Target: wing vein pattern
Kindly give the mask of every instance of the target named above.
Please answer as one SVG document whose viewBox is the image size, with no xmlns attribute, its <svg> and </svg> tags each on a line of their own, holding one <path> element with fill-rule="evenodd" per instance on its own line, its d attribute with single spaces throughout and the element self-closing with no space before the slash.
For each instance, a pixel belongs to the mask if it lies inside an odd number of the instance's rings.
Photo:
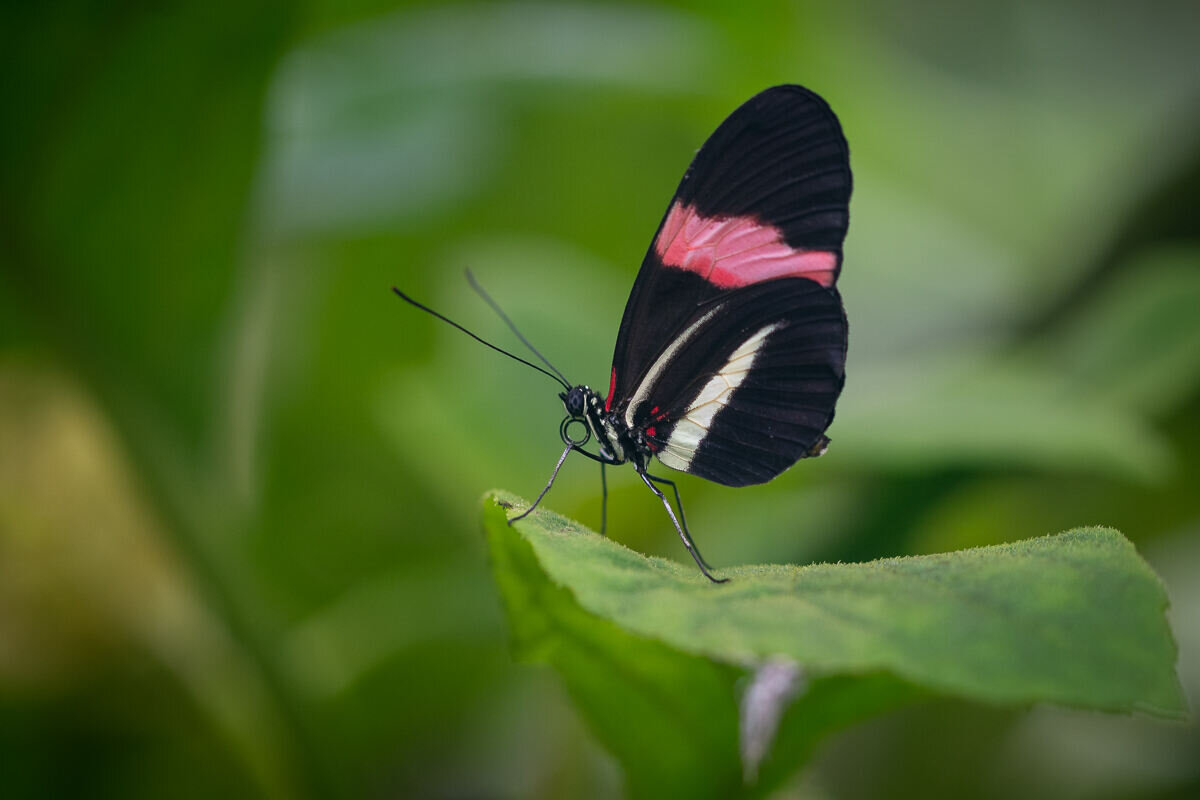
<svg viewBox="0 0 1200 800">
<path fill-rule="evenodd" d="M 610 392 L 606 404 L 633 431 L 643 433 L 648 447 L 665 465 L 732 486 L 765 482 L 805 456 L 820 454 L 843 385 L 848 326 L 836 286 L 848 222 L 852 183 L 847 145 L 836 117 L 821 97 L 799 86 L 778 86 L 752 97 L 725 120 L 697 153 L 665 213 L 630 294 L 616 342 Z"/>
</svg>

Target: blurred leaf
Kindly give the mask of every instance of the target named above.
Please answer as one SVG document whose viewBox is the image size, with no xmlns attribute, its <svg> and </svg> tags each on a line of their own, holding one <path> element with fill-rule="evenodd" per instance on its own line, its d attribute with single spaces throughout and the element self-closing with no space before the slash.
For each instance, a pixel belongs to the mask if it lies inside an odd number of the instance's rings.
<svg viewBox="0 0 1200 800">
<path fill-rule="evenodd" d="M 1154 413 L 1168 410 L 1190 396 L 1200 382 L 1200 276 L 1200 248 L 1163 248 L 1134 258 L 1090 305 L 1068 320 L 1063 333 L 1046 347 L 1048 359 L 1062 371 L 1064 377 L 1087 389 L 1089 394 L 1120 406 Z"/>
<path fill-rule="evenodd" d="M 288 661 L 296 683 L 312 696 L 326 698 L 342 692 L 387 661 L 404 654 L 408 648 L 429 640 L 442 644 L 485 641 L 501 625 L 488 584 L 468 568 L 423 565 L 391 571 L 375 581 L 362 581 L 296 627 L 286 640 Z M 406 612 L 424 604 L 423 614 L 415 615 Z"/>
<path fill-rule="evenodd" d="M 768 796 L 773 788 L 787 780 L 812 754 L 817 744 L 830 732 L 922 698 L 925 694 L 913 686 L 884 673 L 844 676 L 824 676 L 811 681 L 793 661 L 773 657 L 758 667 L 741 698 L 741 734 L 743 769 L 747 783 L 752 784 L 751 796 Z"/>
<path fill-rule="evenodd" d="M 851 225 L 847 236 L 844 271 L 839 283 L 852 325 L 849 362 L 905 357 L 916 349 L 938 350 L 950 345 L 961 349 L 966 341 L 981 349 L 1027 313 L 1030 294 L 1038 289 L 1038 279 L 1021 274 L 1021 253 L 1011 242 L 997 238 L 907 185 L 886 179 L 870 155 L 854 148 L 855 182 Z"/>
<path fill-rule="evenodd" d="M 715 587 L 689 565 L 642 556 L 553 513 L 541 513 L 513 527 L 507 525 L 498 500 L 520 507 L 519 500 L 498 492 L 485 501 L 485 516 L 498 578 L 509 596 L 521 587 L 506 563 L 506 550 L 527 542 L 549 582 L 568 589 L 582 608 L 631 632 L 722 663 L 745 665 L 776 656 L 789 657 L 817 675 L 884 671 L 931 691 L 992 703 L 1048 702 L 1111 711 L 1141 711 L 1175 718 L 1186 713 L 1174 668 L 1176 649 L 1164 616 L 1168 601 L 1159 580 L 1118 532 L 1094 527 L 1010 544 L 939 555 L 889 559 L 862 564 L 766 565 L 722 570 L 733 582 Z M 520 615 L 529 609 L 509 602 L 510 622 L 518 632 L 531 624 Z"/>
<path fill-rule="evenodd" d="M 214 776 L 224 777 L 263 797 L 295 797 L 299 788 L 291 733 L 275 708 L 262 671 L 198 591 L 185 560 L 163 540 L 160 520 L 148 507 L 110 426 L 76 384 L 53 370 L 0 359 L 0 585 L 0 698 L 16 687 L 27 687 L 35 697 L 93 680 L 89 673 L 105 674 L 114 662 L 146 658 L 135 669 L 140 681 L 136 689 L 107 682 L 101 695 L 122 709 L 119 715 L 147 728 L 159 710 L 144 699 L 148 691 L 178 692 L 178 717 L 202 721 L 183 744 L 172 735 L 173 724 L 154 728 L 161 747 Z M 187 761 L 199 735 L 224 745 L 195 763 Z M 75 763 L 76 778 L 88 783 L 103 781 L 104 770 Z M 160 666 L 172 684 L 164 688 L 145 673 L 147 664 Z"/>
<path fill-rule="evenodd" d="M 1194 2 L 1161 3 L 1153 16 L 1124 13 L 1116 3 L 1105 14 L 1071 4 L 1040 3 L 970 4 L 948 11 L 940 4 L 926 0 L 914 4 L 854 3 L 808 8 L 811 26 L 821 31 L 800 54 L 819 75 L 841 118 L 860 167 L 866 158 L 965 223 L 996 236 L 1021 253 L 1010 282 L 1033 279 L 1040 295 L 1056 295 L 1089 267 L 1096 238 L 1107 236 L 1148 188 L 1174 168 L 1195 140 L 1190 121 L 1177 115 L 1195 101 L 1200 72 L 1191 68 L 1196 14 Z M 932 241 L 918 232 L 900 241 L 918 252 Z M 1045 297 L 1030 294 L 1026 301 L 1037 305 Z"/>
<path fill-rule="evenodd" d="M 119 428 L 136 428 L 141 438 L 162 437 L 190 455 L 203 450 L 211 420 L 212 386 L 219 380 L 220 326 L 236 281 L 247 207 L 261 138 L 262 103 L 270 70 L 285 45 L 295 9 L 272 2 L 129 10 L 119 14 L 99 14 L 86 3 L 65 3 L 26 12 L 18 20 L 12 36 L 38 55 L 44 81 L 32 106 L 53 111 L 32 115 L 20 125 L 19 169 L 0 171 L 0 206 L 14 211 L 0 215 L 0 234 L 11 259 L 17 296 L 39 332 L 83 370 L 121 417 Z"/>
<path fill-rule="evenodd" d="M 812 679 L 806 691 L 787 708 L 777 731 L 773 747 L 759 768 L 757 787 L 765 797 L 770 794 L 770 788 L 781 784 L 793 775 L 813 754 L 816 747 L 829 733 L 926 698 L 927 694 L 918 688 L 885 673 L 829 676 Z"/>
<path fill-rule="evenodd" d="M 286 235 L 318 230 L 334 231 L 418 219 L 453 209 L 496 169 L 509 138 L 513 121 L 505 116 L 504 88 L 533 86 L 682 93 L 703 85 L 713 53 L 722 47 L 716 32 L 697 17 L 672 9 L 633 6 L 567 5 L 548 3 L 499 3 L 410 9 L 324 34 L 293 52 L 282 67 L 269 105 L 277 146 L 267 165 L 262 207 L 269 231 Z"/>
<path fill-rule="evenodd" d="M 165 616 L 172 605 L 109 572 L 101 583 L 133 593 L 129 614 L 158 638 L 149 642 L 241 749 L 287 779 L 277 795 L 319 790 L 326 780 L 320 754 L 304 725 L 301 705 L 274 665 L 273 616 L 246 555 L 243 523 L 222 469 L 210 469 L 218 444 L 225 359 L 233 342 L 225 324 L 240 279 L 248 209 L 259 151 L 266 86 L 299 9 L 279 3 L 223 3 L 101 9 L 86 1 L 29 7 L 0 22 L 6 44 L 16 40 L 33 65 L 5 72 L 30 73 L 37 80 L 21 88 L 20 123 L 6 132 L 0 176 L 0 248 L 5 252 L 0 292 L 22 309 L 22 334 L 38 341 L 31 351 L 71 370 L 118 440 L 111 448 L 121 454 L 153 521 L 148 537 L 167 540 L 178 557 L 177 572 L 162 579 L 165 584 L 184 583 L 229 656 L 219 649 L 203 650 L 205 630 Z M 140 563 L 130 540 L 109 531 L 90 498 L 78 499 L 61 479 L 65 463 L 56 463 L 42 474 L 54 505 L 90 509 L 81 519 L 90 544 L 112 548 L 112 562 L 127 566 Z M 146 780 L 172 780 L 170 764 L 146 763 Z M 253 686 L 253 702 L 227 688 L 240 680 Z M 97 694 L 109 695 L 108 681 L 97 681 Z"/>
<path fill-rule="evenodd" d="M 916 470 L 943 464 L 1013 464 L 1048 469 L 1106 474 L 1149 481 L 1161 477 L 1171 460 L 1166 442 L 1136 414 L 1074 386 L 1056 371 L 1026 362 L 967 353 L 917 356 L 884 364 L 861 365 L 849 376 L 831 435 L 834 445 L 858 461 Z"/>
</svg>

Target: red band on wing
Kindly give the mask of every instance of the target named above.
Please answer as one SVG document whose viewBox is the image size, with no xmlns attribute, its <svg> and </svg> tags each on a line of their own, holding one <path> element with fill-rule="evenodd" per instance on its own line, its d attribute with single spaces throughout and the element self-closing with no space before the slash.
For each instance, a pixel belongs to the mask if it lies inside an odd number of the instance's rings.
<svg viewBox="0 0 1200 800">
<path fill-rule="evenodd" d="M 616 370 L 614 366 L 611 372 L 609 392 L 605 404 L 605 411 L 610 413 L 612 404 L 616 381 Z"/>
<path fill-rule="evenodd" d="M 707 218 L 700 215 L 690 206 L 682 206 L 677 202 L 672 207 L 655 243 L 655 249 L 665 266 L 694 272 L 719 288 L 735 288 L 781 277 L 805 277 L 829 288 L 835 283 L 838 256 L 833 252 L 796 250 L 787 245 L 778 229 L 749 217 Z"/>
</svg>

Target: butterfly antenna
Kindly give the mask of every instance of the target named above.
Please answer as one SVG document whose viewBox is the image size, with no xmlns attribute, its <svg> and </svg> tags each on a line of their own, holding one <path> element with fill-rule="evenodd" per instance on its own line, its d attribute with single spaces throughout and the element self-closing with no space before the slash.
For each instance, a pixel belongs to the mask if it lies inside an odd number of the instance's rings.
<svg viewBox="0 0 1200 800">
<path fill-rule="evenodd" d="M 562 376 L 549 372 L 541 367 L 526 360 L 489 342 L 462 326 L 410 297 L 397 288 L 392 286 L 393 292 L 403 300 L 460 330 L 472 338 L 490 348 L 549 376 L 559 382 L 569 391 L 571 387 Z"/>
<path fill-rule="evenodd" d="M 570 388 L 570 384 L 562 373 L 544 356 L 531 344 L 494 300 L 486 292 L 477 281 L 469 268 L 465 272 L 467 280 L 473 289 L 501 318 L 518 338 L 551 370 L 559 377 L 564 386 Z"/>
</svg>

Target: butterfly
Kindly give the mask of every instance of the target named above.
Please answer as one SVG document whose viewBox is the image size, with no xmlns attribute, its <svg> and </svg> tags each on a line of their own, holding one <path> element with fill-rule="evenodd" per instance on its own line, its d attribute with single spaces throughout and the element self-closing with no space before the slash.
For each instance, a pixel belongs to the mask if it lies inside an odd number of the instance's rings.
<svg viewBox="0 0 1200 800">
<path fill-rule="evenodd" d="M 472 285 L 551 372 L 493 345 L 394 288 L 399 297 L 447 322 L 481 342 L 558 380 L 566 416 L 559 427 L 564 449 L 545 488 L 529 508 L 510 520 L 510 524 L 530 514 L 547 494 L 568 454 L 576 451 L 600 463 L 603 497 L 607 496 L 605 467 L 628 463 L 663 504 L 680 538 L 706 578 L 719 583 L 690 535 L 675 481 L 649 473 L 653 462 L 735 488 L 769 481 L 803 458 L 821 456 L 831 441 L 825 435 L 843 387 L 848 325 L 836 282 L 840 271 L 852 186 L 848 147 L 837 118 L 823 98 L 799 85 L 780 85 L 756 94 L 733 112 L 705 142 L 686 171 L 662 219 L 635 280 L 619 327 L 606 396 L 583 384 L 572 385 L 524 336 L 468 273 Z M 678 515 L 662 488 L 671 489 Z M 595 452 L 584 448 L 594 438 Z"/>
</svg>

